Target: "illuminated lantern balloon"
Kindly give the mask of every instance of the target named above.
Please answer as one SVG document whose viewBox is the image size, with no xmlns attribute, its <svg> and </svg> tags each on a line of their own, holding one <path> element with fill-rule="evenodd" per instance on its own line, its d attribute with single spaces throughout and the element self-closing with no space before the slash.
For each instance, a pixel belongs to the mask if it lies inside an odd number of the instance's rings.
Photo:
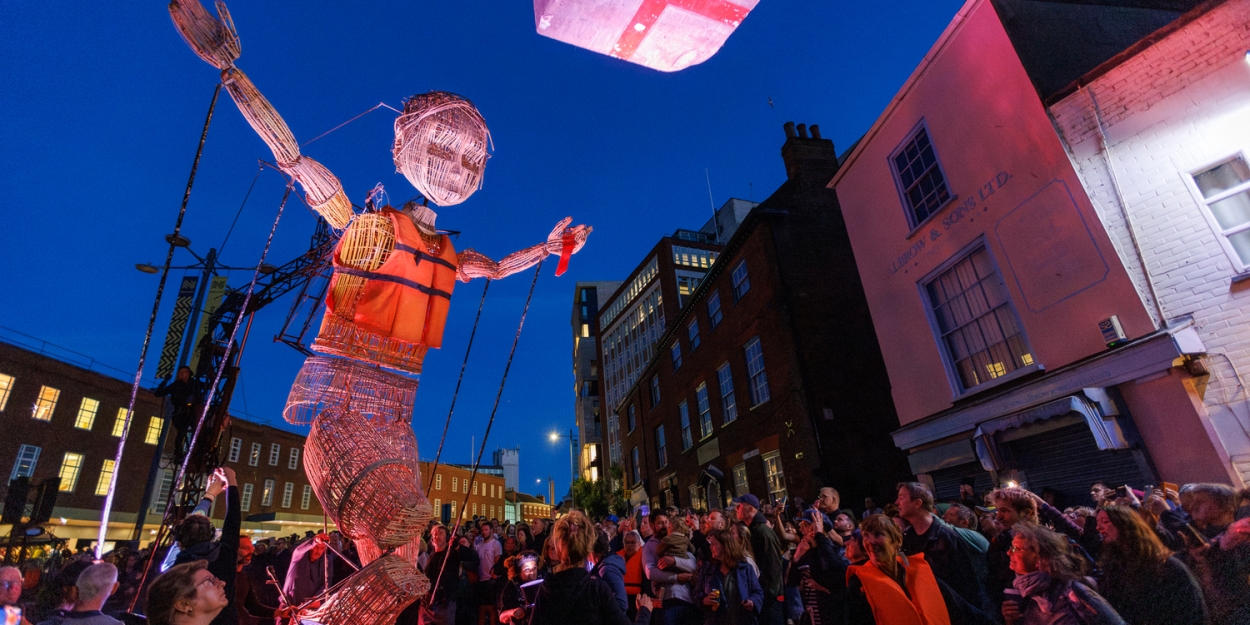
<svg viewBox="0 0 1250 625">
<path fill-rule="evenodd" d="M 482 116 L 469 100 L 448 92 L 433 91 L 410 98 L 406 103 L 404 113 L 395 121 L 395 141 L 393 155 L 397 169 L 429 200 L 441 206 L 458 205 L 480 188 L 488 153 L 489 131 Z"/>
<path fill-rule="evenodd" d="M 675 72 L 706 61 L 714 55 L 759 1 L 752 0 L 534 0 L 536 30 L 541 35 L 596 52 L 665 72 Z"/>
</svg>

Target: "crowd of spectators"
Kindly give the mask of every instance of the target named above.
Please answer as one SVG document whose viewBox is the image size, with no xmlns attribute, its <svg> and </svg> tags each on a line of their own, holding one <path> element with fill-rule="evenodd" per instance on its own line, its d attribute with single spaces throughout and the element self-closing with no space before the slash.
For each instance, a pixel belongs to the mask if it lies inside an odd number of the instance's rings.
<svg viewBox="0 0 1250 625">
<path fill-rule="evenodd" d="M 1250 625 L 1250 493 L 1216 483 L 1140 489 L 1094 483 L 1087 503 L 1059 509 L 1058 493 L 1045 488 L 1039 494 L 1011 485 L 976 495 L 969 479 L 956 497 L 940 502 L 924 482 L 900 483 L 894 501 L 879 508 L 870 497 L 858 512 L 843 506 L 836 487 L 822 488 L 809 504 L 799 500 L 765 503 L 746 493 L 721 510 L 659 509 L 592 520 L 580 511 L 519 523 L 481 518 L 450 526 L 432 520 L 422 538 L 416 564 L 431 582 L 431 590 L 397 617 L 396 625 L 588 624 L 649 625 L 990 625 Z M 58 553 L 41 568 L 0 567 L 0 598 L 8 623 L 26 625 L 162 625 L 259 625 L 289 618 L 298 608 L 316 605 L 362 565 L 352 541 L 335 531 L 253 541 L 240 533 L 239 492 L 229 468 L 214 472 L 199 507 L 172 529 L 173 546 L 158 551 L 117 549 L 96 562 L 89 553 Z M 226 517 L 218 529 L 206 513 L 223 498 Z M 155 558 L 146 589 L 144 569 Z"/>
</svg>

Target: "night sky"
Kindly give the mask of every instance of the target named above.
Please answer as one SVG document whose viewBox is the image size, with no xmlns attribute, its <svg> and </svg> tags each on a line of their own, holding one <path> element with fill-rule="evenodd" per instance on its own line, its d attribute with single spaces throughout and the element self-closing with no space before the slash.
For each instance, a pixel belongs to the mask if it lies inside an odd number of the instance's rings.
<svg viewBox="0 0 1250 625">
<path fill-rule="evenodd" d="M 565 214 L 596 229 L 566 275 L 554 279 L 554 258 L 543 269 L 485 456 L 497 446 L 521 446 L 521 489 L 544 494 L 549 474 L 562 494 L 569 480 L 568 442 L 549 443 L 547 432 L 573 426 L 572 301 L 577 280 L 622 280 L 659 238 L 679 227 L 698 228 L 711 216 L 707 178 L 717 207 L 731 196 L 761 201 L 785 179 L 779 152 L 783 122 L 818 124 L 840 153 L 865 132 L 961 6 L 956 0 L 884 0 L 873 2 L 762 0 L 718 54 L 705 63 L 674 74 L 661 73 L 538 36 L 530 2 L 236 2 L 229 5 L 243 45 L 239 65 L 281 113 L 300 142 L 308 141 L 381 102 L 399 109 L 407 96 L 432 90 L 453 91 L 472 100 L 485 117 L 495 141 L 483 188 L 463 204 L 439 209 L 438 227 L 462 231 L 456 249 L 471 247 L 496 259 L 542 240 Z M 6 266 L 0 324 L 133 372 L 159 278 L 136 271 L 133 264 L 162 262 L 218 73 L 184 45 L 161 2 L 9 2 L 0 3 L 0 253 Z M 263 171 L 244 205 L 259 159 L 273 160 L 223 90 L 182 229 L 199 255 L 221 245 L 237 212 L 244 206 L 222 255 L 228 266 L 255 266 L 286 184 L 275 171 Z M 525 273 L 491 285 L 443 460 L 469 463 L 471 436 L 480 444 L 532 274 Z M 301 149 L 337 174 L 354 204 L 381 182 L 396 207 L 417 194 L 391 162 L 394 113 L 381 108 Z M 303 355 L 273 341 L 291 305 L 289 296 L 257 314 L 232 412 L 287 429 L 279 414 Z M 434 456 L 482 289 L 478 281 L 456 286 L 443 349 L 427 356 L 413 420 L 423 459 Z M 267 262 L 280 265 L 304 252 L 316 218 L 301 202 L 291 201 Z M 152 377 L 182 271 L 171 272 L 145 378 Z M 231 285 L 246 284 L 249 271 L 231 273 Z M 174 265 L 192 264 L 191 255 L 179 250 Z"/>
</svg>

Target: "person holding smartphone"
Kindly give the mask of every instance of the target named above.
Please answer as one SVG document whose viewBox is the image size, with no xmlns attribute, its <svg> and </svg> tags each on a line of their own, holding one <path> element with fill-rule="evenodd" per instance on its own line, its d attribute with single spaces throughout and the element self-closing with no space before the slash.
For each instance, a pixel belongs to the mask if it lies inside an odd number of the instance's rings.
<svg viewBox="0 0 1250 625">
<path fill-rule="evenodd" d="M 31 625 L 25 617 L 23 608 L 20 603 L 20 599 L 23 589 L 23 578 L 19 569 L 12 566 L 2 566 L 0 570 L 0 606 L 2 606 L 4 617 L 4 625 Z"/>
</svg>

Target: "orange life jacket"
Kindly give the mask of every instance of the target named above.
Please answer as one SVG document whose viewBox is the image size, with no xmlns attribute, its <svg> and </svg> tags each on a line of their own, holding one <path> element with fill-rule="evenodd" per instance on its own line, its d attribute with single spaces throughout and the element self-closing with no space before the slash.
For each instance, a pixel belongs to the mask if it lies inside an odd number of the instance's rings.
<svg viewBox="0 0 1250 625">
<path fill-rule="evenodd" d="M 355 304 L 354 324 L 372 333 L 434 348 L 440 347 L 458 267 L 456 253 L 448 237 L 441 234 L 438 256 L 430 255 L 414 223 L 405 215 L 388 207 L 381 210 L 394 224 L 395 242 L 393 251 L 384 263 L 374 271 L 359 270 L 342 265 L 337 248 L 333 259 L 335 272 L 366 278 L 367 282 Z M 328 309 L 334 310 L 332 289 Z"/>
<path fill-rule="evenodd" d="M 642 593 L 643 568 L 641 554 L 641 550 L 635 553 L 632 558 L 627 556 L 624 550 L 617 552 L 622 558 L 626 560 L 626 568 L 623 580 L 627 595 L 635 595 Z"/>
<path fill-rule="evenodd" d="M 950 619 L 936 579 L 922 553 L 906 557 L 905 578 L 907 594 L 896 581 L 871 562 L 849 567 L 847 574 L 848 583 L 852 577 L 857 577 L 860 581 L 876 622 L 880 624 L 899 625 L 950 625 Z M 900 560 L 906 556 L 899 556 Z"/>
</svg>

